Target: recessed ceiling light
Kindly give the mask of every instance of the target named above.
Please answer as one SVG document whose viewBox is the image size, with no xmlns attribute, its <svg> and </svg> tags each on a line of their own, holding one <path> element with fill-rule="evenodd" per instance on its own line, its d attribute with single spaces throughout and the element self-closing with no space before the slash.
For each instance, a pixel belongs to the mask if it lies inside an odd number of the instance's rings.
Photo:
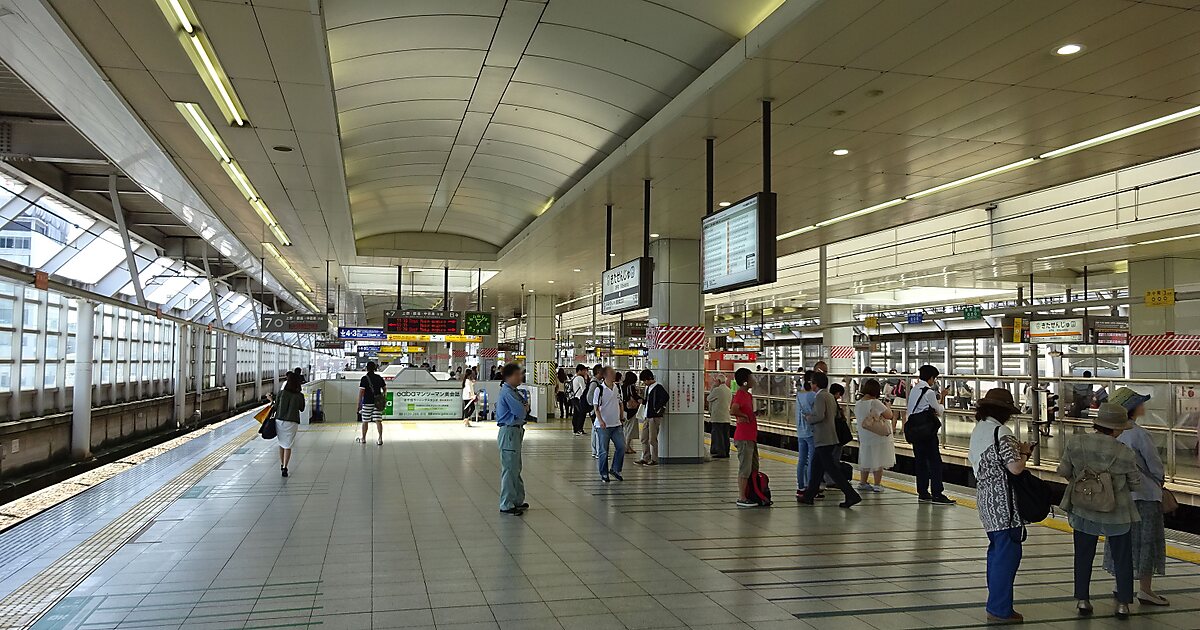
<svg viewBox="0 0 1200 630">
<path fill-rule="evenodd" d="M 609 253 L 609 257 L 614 257 L 617 255 L 614 253 Z"/>
<path fill-rule="evenodd" d="M 850 151 L 848 149 L 840 148 L 832 151 L 832 155 L 839 156 L 843 156 L 848 155 Z"/>
<path fill-rule="evenodd" d="M 1068 43 L 1057 48 L 1054 52 L 1056 55 L 1067 56 L 1077 54 L 1083 50 L 1083 45 L 1072 43 Z"/>
<path fill-rule="evenodd" d="M 731 205 L 731 202 L 726 201 L 722 201 L 717 204 L 721 207 L 727 207 Z"/>
<path fill-rule="evenodd" d="M 291 152 L 295 149 L 292 147 L 284 145 L 277 145 L 272 147 L 274 151 L 281 152 Z"/>
<path fill-rule="evenodd" d="M 650 236 L 652 238 L 656 238 L 660 237 L 660 234 L 656 233 L 651 233 Z"/>
<path fill-rule="evenodd" d="M 581 272 L 581 269 L 577 268 L 575 268 L 574 267 L 573 272 Z"/>
<path fill-rule="evenodd" d="M 529 293 L 533 293 L 536 292 L 532 289 L 529 289 L 528 292 Z"/>
<path fill-rule="evenodd" d="M 556 282 L 553 280 L 548 280 L 547 283 L 549 284 L 553 284 Z"/>
</svg>

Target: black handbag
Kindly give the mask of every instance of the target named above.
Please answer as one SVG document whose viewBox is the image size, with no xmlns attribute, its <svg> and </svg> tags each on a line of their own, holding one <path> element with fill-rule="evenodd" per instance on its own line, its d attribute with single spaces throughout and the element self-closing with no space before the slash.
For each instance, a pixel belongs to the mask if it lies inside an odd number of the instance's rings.
<svg viewBox="0 0 1200 630">
<path fill-rule="evenodd" d="M 1013 475 L 1002 462 L 1001 464 L 1009 489 L 1009 503 L 1010 523 L 1018 514 L 1023 523 L 1037 523 L 1043 521 L 1050 515 L 1052 508 L 1052 502 L 1050 490 L 1046 483 L 1026 469 L 1018 475 Z M 999 427 L 994 431 L 994 446 L 999 460 L 1000 452 L 1000 447 L 998 439 Z"/>
<path fill-rule="evenodd" d="M 853 440 L 853 434 L 848 422 L 840 406 L 835 419 L 835 426 L 837 439 L 839 445 L 844 446 Z"/>
<path fill-rule="evenodd" d="M 911 444 L 920 441 L 935 439 L 941 426 L 941 422 L 936 413 L 930 408 L 920 412 L 909 415 L 904 424 L 904 432 L 906 441 Z M 928 388 L 923 388 L 914 405 L 914 410 L 920 403 L 922 397 L 931 390 Z"/>
<path fill-rule="evenodd" d="M 260 427 L 259 434 L 265 439 L 269 440 L 277 438 L 277 424 L 276 415 L 274 411 L 266 418 Z"/>
</svg>

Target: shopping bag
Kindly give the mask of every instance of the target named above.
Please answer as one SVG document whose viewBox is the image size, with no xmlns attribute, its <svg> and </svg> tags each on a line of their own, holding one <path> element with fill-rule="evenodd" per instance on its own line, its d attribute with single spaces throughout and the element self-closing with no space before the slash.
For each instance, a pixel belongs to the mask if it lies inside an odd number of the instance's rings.
<svg viewBox="0 0 1200 630">
<path fill-rule="evenodd" d="M 254 418 L 258 423 L 262 424 L 271 413 L 273 409 L 273 405 L 268 405 L 255 414 Z"/>
</svg>

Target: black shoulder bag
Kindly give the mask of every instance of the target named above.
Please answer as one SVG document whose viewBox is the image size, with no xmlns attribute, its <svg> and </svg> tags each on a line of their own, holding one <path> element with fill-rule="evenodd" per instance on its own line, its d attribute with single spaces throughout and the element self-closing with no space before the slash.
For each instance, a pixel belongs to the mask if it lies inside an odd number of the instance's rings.
<svg viewBox="0 0 1200 630">
<path fill-rule="evenodd" d="M 1052 502 L 1049 488 L 1044 481 L 1034 475 L 1027 469 L 1018 475 L 1013 475 L 1004 463 L 998 438 L 1000 426 L 994 431 L 994 447 L 1009 489 L 1008 498 L 1010 522 L 1018 515 L 1023 523 L 1037 523 L 1046 519 L 1051 513 Z M 1023 531 L 1022 542 L 1026 535 Z"/>
<path fill-rule="evenodd" d="M 931 438 L 936 439 L 937 433 L 941 426 L 941 421 L 931 407 L 923 411 L 910 414 L 904 424 L 904 432 L 906 441 L 911 444 L 920 441 L 925 441 Z M 912 409 L 917 408 L 925 394 L 931 390 L 927 387 L 922 389 Z"/>
</svg>

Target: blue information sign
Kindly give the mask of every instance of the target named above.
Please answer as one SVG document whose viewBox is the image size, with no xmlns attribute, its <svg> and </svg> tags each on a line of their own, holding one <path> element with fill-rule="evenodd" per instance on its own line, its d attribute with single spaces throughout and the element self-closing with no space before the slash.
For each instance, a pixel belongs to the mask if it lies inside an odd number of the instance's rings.
<svg viewBox="0 0 1200 630">
<path fill-rule="evenodd" d="M 338 329 L 338 338 L 342 340 L 351 340 L 355 341 L 362 340 L 386 340 L 387 336 L 385 332 L 382 328 L 341 327 L 340 327 Z"/>
<path fill-rule="evenodd" d="M 919 312 L 915 313 L 907 313 L 907 324 L 921 324 L 924 320 L 924 316 L 923 312 Z"/>
</svg>

